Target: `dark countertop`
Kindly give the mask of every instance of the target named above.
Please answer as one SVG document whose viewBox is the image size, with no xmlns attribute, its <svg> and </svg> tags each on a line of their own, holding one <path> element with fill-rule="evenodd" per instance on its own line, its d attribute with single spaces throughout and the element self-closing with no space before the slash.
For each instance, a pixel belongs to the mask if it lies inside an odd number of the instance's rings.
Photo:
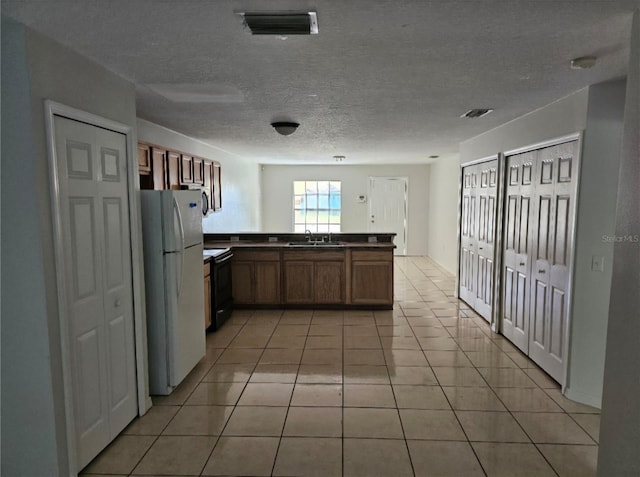
<svg viewBox="0 0 640 477">
<path fill-rule="evenodd" d="M 261 249 L 306 250 L 336 250 L 348 248 L 353 249 L 369 249 L 378 250 L 395 248 L 393 241 L 394 233 L 384 234 L 365 233 L 357 234 L 337 233 L 331 234 L 332 240 L 332 245 L 319 245 L 307 244 L 307 235 L 300 233 L 258 233 L 212 234 L 204 233 L 204 249 L 210 249 L 214 248 Z M 313 234 L 314 238 L 320 239 L 329 235 L 324 233 Z M 293 246 L 289 243 L 297 244 Z"/>
<path fill-rule="evenodd" d="M 297 250 L 332 250 L 349 248 L 350 249 L 391 249 L 395 248 L 395 244 L 388 242 L 378 242 L 374 243 L 362 242 L 340 242 L 334 245 L 315 245 L 311 244 L 307 245 L 303 242 L 294 246 L 289 245 L 289 242 L 258 242 L 240 241 L 236 242 L 204 241 L 204 249 L 230 247 L 233 249 L 274 249 Z"/>
</svg>

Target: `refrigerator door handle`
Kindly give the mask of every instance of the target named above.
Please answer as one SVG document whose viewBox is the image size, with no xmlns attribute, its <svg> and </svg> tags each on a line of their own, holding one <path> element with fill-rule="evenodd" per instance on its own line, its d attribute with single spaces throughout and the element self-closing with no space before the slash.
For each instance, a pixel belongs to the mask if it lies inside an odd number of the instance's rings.
<svg viewBox="0 0 640 477">
<path fill-rule="evenodd" d="M 179 257 L 179 271 L 178 273 L 179 279 L 177 283 L 177 296 L 180 297 L 182 290 L 183 281 L 184 275 L 184 258 L 183 254 L 184 250 L 184 226 L 178 202 L 174 195 L 173 199 L 173 203 L 174 213 L 177 219 L 179 228 L 179 240 L 180 238 L 179 246 L 177 250 Z"/>
</svg>

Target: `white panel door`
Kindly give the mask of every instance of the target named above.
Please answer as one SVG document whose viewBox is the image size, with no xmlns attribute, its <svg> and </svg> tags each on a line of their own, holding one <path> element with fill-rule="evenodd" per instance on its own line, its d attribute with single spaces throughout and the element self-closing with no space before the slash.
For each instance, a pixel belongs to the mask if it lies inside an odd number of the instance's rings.
<svg viewBox="0 0 640 477">
<path fill-rule="evenodd" d="M 497 184 L 497 160 L 492 160 L 478 165 L 479 182 L 476 189 L 477 225 L 477 232 L 475 241 L 477 258 L 477 264 L 475 276 L 475 299 L 474 309 L 490 323 L 493 305 L 493 291 L 495 228 Z"/>
<path fill-rule="evenodd" d="M 476 245 L 476 191 L 478 179 L 478 167 L 474 165 L 463 168 L 462 176 L 461 227 L 460 264 L 459 297 L 474 309 L 475 306 L 475 297 L 477 260 Z"/>
<path fill-rule="evenodd" d="M 369 185 L 369 209 L 370 215 L 369 232 L 376 233 L 396 233 L 394 243 L 396 247 L 393 254 L 400 255 L 406 255 L 407 224 L 407 180 L 404 178 L 375 178 L 371 177 Z"/>
<path fill-rule="evenodd" d="M 529 250 L 531 246 L 530 233 L 530 212 L 532 196 L 534 171 L 536 151 L 508 156 L 506 166 L 506 188 L 504 213 L 505 217 L 504 226 L 504 245 L 502 283 L 502 317 L 501 332 L 524 352 L 528 354 L 529 312 L 529 291 L 530 265 Z"/>
<path fill-rule="evenodd" d="M 70 350 L 77 464 L 80 470 L 114 439 L 137 414 L 133 316 L 131 254 L 126 162 L 126 140 L 125 135 L 56 116 L 54 122 L 59 193 L 58 197 L 64 254 L 65 287 L 68 311 L 67 324 Z"/>
<path fill-rule="evenodd" d="M 565 344 L 566 331 L 568 324 L 568 296 L 570 281 L 570 259 L 573 245 L 571 240 L 573 229 L 575 204 L 574 195 L 576 176 L 577 141 L 567 143 L 539 150 L 534 199 L 533 221 L 534 235 L 533 246 L 531 251 L 533 259 L 531 277 L 531 317 L 529 335 L 529 356 L 558 382 L 562 382 L 563 362 L 566 353 Z"/>
</svg>

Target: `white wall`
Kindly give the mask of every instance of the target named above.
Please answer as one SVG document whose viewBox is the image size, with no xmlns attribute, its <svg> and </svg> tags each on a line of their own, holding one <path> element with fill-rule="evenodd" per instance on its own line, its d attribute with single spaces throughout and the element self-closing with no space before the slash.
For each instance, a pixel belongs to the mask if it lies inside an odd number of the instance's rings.
<svg viewBox="0 0 640 477">
<path fill-rule="evenodd" d="M 207 233 L 242 232 L 258 231 L 260 227 L 260 169 L 258 165 L 243 158 L 228 153 L 205 143 L 145 120 L 138 118 L 137 123 L 139 140 L 220 162 L 221 166 L 222 198 L 222 210 L 211 214 L 203 220 L 203 231 Z"/>
<path fill-rule="evenodd" d="M 460 143 L 460 160 L 462 165 L 475 160 L 502 152 L 584 130 L 586 126 L 586 120 L 588 100 L 588 87 L 579 91 L 478 136 Z"/>
<path fill-rule="evenodd" d="M 640 292 L 640 243 L 625 241 L 614 244 L 613 270 L 607 336 L 606 358 L 598 460 L 598 477 L 640 475 L 640 405 L 640 354 L 638 347 L 640 340 Z M 627 82 L 624 128 L 617 202 L 615 235 L 621 237 L 640 234 L 640 187 L 640 163 L 639 159 L 640 143 L 640 9 L 634 15 L 631 38 L 630 61 Z"/>
<path fill-rule="evenodd" d="M 429 183 L 428 187 L 429 193 L 429 220 L 427 234 L 427 255 L 452 274 L 457 275 L 457 225 L 460 170 L 459 157 L 443 158 L 429 165 Z"/>
<path fill-rule="evenodd" d="M 87 59 L 36 33 L 3 17 L 2 22 L 2 395 L 2 476 L 68 475 L 59 335 L 56 282 L 44 114 L 44 100 L 49 99 L 135 127 L 135 91 L 133 85 Z"/>
<path fill-rule="evenodd" d="M 366 233 L 368 229 L 368 203 L 358 203 L 356 199 L 357 195 L 368 195 L 368 177 L 408 177 L 408 227 L 407 254 L 412 255 L 425 255 L 427 250 L 429 169 L 427 165 L 396 165 L 392 166 L 344 165 L 310 166 L 264 165 L 262 172 L 262 231 L 267 232 L 291 232 L 293 228 L 293 180 L 338 180 L 342 182 L 342 201 L 341 230 L 345 233 Z"/>
<path fill-rule="evenodd" d="M 589 88 L 587 123 L 583 142 L 577 210 L 573 292 L 569 369 L 566 394 L 569 398 L 600 407 L 602 395 L 610 289 L 612 276 L 612 263 L 614 243 L 603 240 L 603 236 L 613 236 L 615 232 L 615 215 L 623 124 L 625 93 L 625 80 L 595 85 Z M 604 257 L 604 272 L 591 271 L 592 257 Z"/>
<path fill-rule="evenodd" d="M 619 80 L 589 87 L 461 144 L 461 163 L 464 164 L 479 158 L 578 132 L 585 131 L 580 163 L 579 204 L 577 209 L 573 298 L 573 307 L 570 313 L 570 336 L 567 360 L 569 368 L 565 392 L 571 399 L 595 406 L 601 403 L 607 316 L 613 244 L 602 241 L 602 235 L 613 235 L 615 201 L 622 126 L 622 116 L 624 101 L 624 81 Z M 605 272 L 591 272 L 592 255 L 605 256 Z"/>
</svg>

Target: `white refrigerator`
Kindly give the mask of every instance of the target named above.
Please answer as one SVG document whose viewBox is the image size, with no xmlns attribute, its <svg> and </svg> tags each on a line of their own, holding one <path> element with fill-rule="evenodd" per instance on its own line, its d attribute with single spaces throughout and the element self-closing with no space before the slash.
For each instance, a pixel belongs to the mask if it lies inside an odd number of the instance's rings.
<svg viewBox="0 0 640 477">
<path fill-rule="evenodd" d="M 176 191 L 172 190 L 150 191 L 140 191 L 143 233 L 149 372 L 149 386 L 151 394 L 168 395 L 187 375 L 205 354 L 203 267 L 203 246 L 201 193 L 197 191 Z"/>
</svg>

